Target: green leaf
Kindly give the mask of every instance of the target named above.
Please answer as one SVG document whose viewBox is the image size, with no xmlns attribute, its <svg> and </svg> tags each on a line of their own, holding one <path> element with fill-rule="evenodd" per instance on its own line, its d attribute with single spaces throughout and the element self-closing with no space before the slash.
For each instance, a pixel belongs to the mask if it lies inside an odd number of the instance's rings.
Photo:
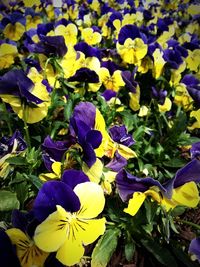
<svg viewBox="0 0 200 267">
<path fill-rule="evenodd" d="M 29 175 L 27 176 L 26 176 L 38 190 L 39 189 L 42 187 L 43 183 L 37 176 L 33 175 Z"/>
<path fill-rule="evenodd" d="M 6 158 L 6 162 L 10 163 L 9 164 L 21 166 L 22 165 L 27 165 L 26 159 L 22 157 L 16 156 L 18 157 L 11 157 L 7 159 Z"/>
<path fill-rule="evenodd" d="M 147 239 L 141 239 L 140 241 L 145 248 L 151 253 L 153 254 L 153 255 L 157 260 L 157 261 L 165 266 L 170 267 L 168 266 L 178 267 L 177 263 L 174 257 L 170 252 L 170 251 L 157 242 L 151 239 Z"/>
<path fill-rule="evenodd" d="M 17 198 L 16 193 L 13 193 L 9 191 L 3 190 L 1 190 L 0 193 L 0 211 L 10 211 L 14 209 L 18 209 L 20 205 L 20 204 Z"/>
<path fill-rule="evenodd" d="M 135 244 L 132 240 L 132 243 L 131 241 L 125 244 L 125 256 L 127 260 L 128 261 L 130 262 L 133 258 L 133 257 L 135 250 Z"/>
<path fill-rule="evenodd" d="M 64 113 L 65 118 L 69 121 L 70 118 L 72 113 L 73 104 L 71 99 L 68 99 L 68 100 L 65 106 Z"/>
<path fill-rule="evenodd" d="M 179 168 L 184 166 L 186 163 L 186 161 L 182 159 L 176 158 L 174 158 L 169 161 L 167 161 L 163 162 L 163 165 L 167 167 L 175 168 Z"/>
<path fill-rule="evenodd" d="M 111 258 L 117 246 L 119 235 L 120 237 L 120 230 L 116 228 L 117 229 L 110 229 L 106 231 L 104 235 L 100 238 L 93 251 L 92 256 L 91 267 L 106 267 Z"/>
</svg>

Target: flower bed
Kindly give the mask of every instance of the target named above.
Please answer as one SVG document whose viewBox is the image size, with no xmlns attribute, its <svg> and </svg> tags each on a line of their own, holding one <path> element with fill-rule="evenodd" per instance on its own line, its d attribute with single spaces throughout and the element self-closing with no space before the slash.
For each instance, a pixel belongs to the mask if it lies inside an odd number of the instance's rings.
<svg viewBox="0 0 200 267">
<path fill-rule="evenodd" d="M 3 266 L 41 267 L 84 266 L 100 267 L 109 266 L 151 267 L 166 266 L 177 266 L 192 267 L 199 266 L 200 258 L 200 219 L 199 200 L 200 164 L 200 32 L 199 22 L 200 6 L 198 1 L 125 0 L 111 1 L 95 0 L 81 1 L 69 0 L 57 1 L 25 0 L 21 1 L 2 1 L 0 12 L 0 73 L 0 128 L 0 261 Z"/>
</svg>

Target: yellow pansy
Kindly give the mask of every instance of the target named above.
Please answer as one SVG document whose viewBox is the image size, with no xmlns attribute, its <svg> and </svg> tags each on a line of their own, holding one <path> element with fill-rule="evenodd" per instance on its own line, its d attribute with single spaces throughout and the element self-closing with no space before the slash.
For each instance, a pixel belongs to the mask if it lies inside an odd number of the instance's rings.
<svg viewBox="0 0 200 267">
<path fill-rule="evenodd" d="M 56 252 L 56 258 L 63 264 L 69 266 L 79 263 L 81 258 L 84 254 L 84 246 L 93 243 L 98 237 L 104 233 L 105 229 L 105 218 L 97 219 L 93 219 L 96 217 L 102 212 L 105 204 L 105 197 L 102 188 L 98 184 L 91 182 L 86 182 L 77 185 L 74 189 L 75 194 L 78 196 L 81 204 L 80 210 L 72 213 L 67 211 L 59 205 L 56 206 L 57 210 L 48 216 L 35 230 L 34 240 L 39 248 L 47 252 Z"/>
<path fill-rule="evenodd" d="M 149 110 L 147 106 L 143 105 L 144 106 L 141 106 L 139 111 L 138 116 L 141 117 L 147 116 Z"/>
<path fill-rule="evenodd" d="M 33 240 L 29 239 L 31 238 L 19 229 L 15 228 L 11 228 L 11 229 L 6 230 L 6 233 L 9 237 L 12 243 L 12 244 L 16 246 L 16 250 L 17 256 L 19 259 L 20 263 L 22 267 L 28 267 L 32 266 L 43 267 L 46 259 L 49 254 L 49 253 L 43 251 L 36 246 Z"/>
<path fill-rule="evenodd" d="M 14 25 L 10 23 L 6 25 L 6 26 L 3 31 L 5 37 L 11 40 L 16 41 L 20 40 L 25 31 L 25 27 L 21 24 L 22 23 L 16 22 Z"/>
<path fill-rule="evenodd" d="M 27 15 L 26 18 L 26 30 L 30 30 L 30 29 L 34 28 L 36 29 L 38 24 L 41 24 L 42 22 L 42 18 L 40 16 L 36 16 L 32 17 L 31 15 Z"/>
<path fill-rule="evenodd" d="M 51 167 L 53 172 L 49 173 L 43 173 L 39 175 L 39 178 L 43 181 L 45 182 L 53 179 L 60 179 L 61 177 L 61 171 L 62 163 L 60 162 L 55 161 L 57 162 L 53 162 Z"/>
<path fill-rule="evenodd" d="M 74 23 L 70 23 L 66 26 L 62 25 L 58 25 L 55 29 L 55 35 L 61 35 L 63 36 L 65 40 L 65 44 L 68 46 L 70 45 L 72 46 L 76 44 L 77 42 L 77 37 L 78 31 L 77 27 Z"/>
<path fill-rule="evenodd" d="M 91 28 L 84 28 L 81 33 L 82 38 L 87 44 L 91 45 L 95 45 L 100 43 L 102 38 L 101 34 L 100 33 L 95 31 Z"/>
<path fill-rule="evenodd" d="M 35 6 L 39 6 L 41 4 L 40 0 L 23 0 L 25 7 L 33 7 L 35 4 Z"/>
<path fill-rule="evenodd" d="M 187 111 L 187 110 L 191 110 L 193 106 L 193 100 L 189 94 L 187 90 L 186 85 L 182 83 L 181 83 L 177 85 L 175 89 L 175 93 L 174 102 L 176 105 L 181 106 Z"/>
<path fill-rule="evenodd" d="M 148 46 L 144 42 L 141 38 L 135 38 L 133 41 L 131 38 L 127 38 L 124 43 L 123 45 L 117 43 L 117 51 L 123 60 L 125 62 L 131 64 L 137 64 L 137 62 L 143 58 L 147 53 Z"/>
<path fill-rule="evenodd" d="M 4 43 L 0 45 L 0 67 L 1 69 L 10 67 L 14 62 L 14 58 L 17 56 L 18 52 L 17 47 L 11 44 L 5 43 Z"/>
<path fill-rule="evenodd" d="M 124 81 L 123 80 L 121 75 L 121 71 L 119 70 L 114 71 L 114 73 L 112 75 L 110 74 L 108 69 L 103 67 L 99 70 L 99 74 L 98 72 L 101 81 L 106 88 L 106 89 L 116 91 L 114 92 L 118 92 L 120 88 L 121 87 L 125 85 Z"/>
<path fill-rule="evenodd" d="M 200 59 L 199 61 L 200 55 L 200 49 L 196 49 L 192 51 L 188 50 L 188 55 L 186 59 L 187 67 L 191 70 L 189 71 L 193 71 L 197 72 L 200 65 Z"/>
<path fill-rule="evenodd" d="M 136 93 L 129 92 L 129 98 L 130 96 L 129 104 L 130 108 L 134 111 L 136 111 L 140 109 L 140 103 L 139 105 L 140 99 L 140 88 L 138 84 L 136 88 Z"/>
</svg>

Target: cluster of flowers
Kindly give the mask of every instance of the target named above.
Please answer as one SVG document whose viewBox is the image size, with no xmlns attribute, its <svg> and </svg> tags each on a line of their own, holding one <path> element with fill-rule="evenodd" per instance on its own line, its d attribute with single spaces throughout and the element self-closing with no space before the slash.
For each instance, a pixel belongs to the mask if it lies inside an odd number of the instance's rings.
<svg viewBox="0 0 200 267">
<path fill-rule="evenodd" d="M 158 146 L 164 136 L 163 129 L 176 131 L 176 122 L 180 114 L 185 115 L 186 127 L 183 131 L 185 137 L 198 136 L 200 127 L 200 39 L 199 17 L 200 5 L 194 1 L 144 1 L 120 0 L 116 1 L 92 0 L 85 1 L 73 0 L 54 1 L 24 0 L 1 4 L 0 21 L 1 38 L 0 43 L 0 98 L 7 120 L 2 119 L 2 130 L 0 144 L 0 176 L 2 180 L 2 189 L 5 191 L 15 173 L 14 159 L 27 157 L 36 151 L 32 149 L 34 141 L 28 129 L 47 128 L 47 134 L 37 148 L 41 153 L 42 164 L 32 171 L 41 183 L 41 187 L 34 197 L 34 201 L 29 211 L 12 210 L 12 225 L 5 230 L 0 231 L 0 259 L 4 266 L 71 266 L 80 262 L 84 254 L 84 247 L 96 241 L 106 230 L 106 226 L 112 220 L 106 215 L 106 199 L 118 196 L 124 204 L 123 212 L 133 220 L 144 203 L 148 199 L 167 213 L 179 206 L 194 208 L 199 205 L 200 160 L 200 142 L 194 142 L 189 146 L 183 146 L 169 147 L 173 156 L 182 157 L 181 150 L 185 149 L 188 153 L 185 161 L 171 176 L 168 172 L 159 179 L 162 167 L 157 165 L 157 175 L 145 155 L 141 154 L 142 148 L 137 145 L 136 129 L 144 124 L 142 135 L 147 134 L 147 144 L 153 140 L 152 146 L 162 150 L 155 157 L 165 152 L 163 148 Z M 197 236 L 191 243 L 189 250 L 200 260 L 200 240 Z M 164 121 L 164 125 L 160 122 L 153 124 L 158 117 Z M 59 121 L 58 128 L 52 121 Z M 146 163 L 140 166 L 141 159 Z M 146 150 L 147 157 L 151 154 Z M 132 169 L 130 163 L 135 164 Z"/>
</svg>

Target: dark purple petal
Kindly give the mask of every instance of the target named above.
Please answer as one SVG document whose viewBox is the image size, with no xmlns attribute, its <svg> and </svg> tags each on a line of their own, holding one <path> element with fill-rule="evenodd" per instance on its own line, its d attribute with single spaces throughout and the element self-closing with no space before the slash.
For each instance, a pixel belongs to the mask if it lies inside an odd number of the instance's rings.
<svg viewBox="0 0 200 267">
<path fill-rule="evenodd" d="M 123 157 L 116 151 L 114 157 L 106 166 L 108 168 L 112 170 L 113 171 L 118 172 L 127 165 L 127 160 Z"/>
<path fill-rule="evenodd" d="M 96 159 L 96 155 L 92 146 L 90 143 L 84 142 L 86 143 L 81 144 L 83 151 L 83 161 L 87 164 L 89 168 L 95 163 Z"/>
<path fill-rule="evenodd" d="M 193 99 L 199 107 L 200 105 L 200 82 L 197 78 L 190 74 L 186 75 L 185 75 L 183 79 L 180 81 L 186 85 L 188 92 Z"/>
<path fill-rule="evenodd" d="M 0 230 L 0 261 L 2 266 L 5 267 L 19 267 L 21 266 L 17 257 L 16 253 L 8 236 L 5 232 L 6 231 Z"/>
<path fill-rule="evenodd" d="M 45 36 L 41 35 L 40 38 L 41 41 L 35 44 L 33 44 L 29 46 L 31 51 L 29 52 L 32 52 L 46 55 L 47 56 L 56 55 L 54 56 L 63 57 L 67 52 L 67 48 L 65 44 L 65 41 L 63 36 Z"/>
<path fill-rule="evenodd" d="M 125 126 L 123 125 L 121 126 L 113 126 L 113 127 L 109 129 L 109 133 L 113 140 L 118 143 L 122 144 L 129 147 L 130 146 L 134 144 L 135 142 L 132 137 L 132 135 L 127 133 L 127 130 Z"/>
<path fill-rule="evenodd" d="M 200 161 L 196 159 L 191 160 L 189 163 L 179 170 L 177 172 L 174 178 L 174 188 L 178 187 L 188 182 L 189 182 L 193 181 L 197 183 L 200 182 Z"/>
<path fill-rule="evenodd" d="M 139 191 L 140 192 L 144 192 L 151 188 L 149 187 L 155 186 L 159 187 L 161 190 L 165 192 L 166 190 L 159 182 L 150 177 L 146 178 L 139 178 L 135 176 L 132 175 L 125 170 L 123 169 L 117 174 L 116 178 L 116 182 L 119 193 L 120 196 L 123 201 L 127 201 L 132 195 L 135 192 Z"/>
<path fill-rule="evenodd" d="M 126 85 L 130 91 L 130 92 L 135 93 L 136 93 L 137 82 L 134 79 L 134 73 L 132 73 L 129 71 L 122 71 L 122 77 Z"/>
<path fill-rule="evenodd" d="M 189 253 L 190 253 L 194 254 L 197 258 L 200 263 L 200 237 L 196 237 L 198 238 L 193 239 L 190 244 L 189 247 Z"/>
<path fill-rule="evenodd" d="M 200 142 L 195 142 L 197 143 L 192 144 L 192 146 L 190 150 L 191 156 L 192 159 L 197 158 L 200 156 Z"/>
<path fill-rule="evenodd" d="M 79 170 L 78 170 L 70 169 L 72 170 L 68 170 L 64 171 L 63 176 L 62 174 L 62 178 L 61 180 L 73 189 L 74 189 L 74 187 L 78 184 L 86 182 L 90 181 L 89 180 L 89 179 L 85 173 Z"/>
<path fill-rule="evenodd" d="M 102 61 L 101 66 L 104 67 L 109 70 L 110 75 L 113 75 L 114 71 L 122 69 L 117 65 L 117 64 L 110 60 L 106 61 Z"/>
<path fill-rule="evenodd" d="M 126 25 L 122 27 L 120 31 L 118 36 L 118 40 L 121 45 L 124 44 L 124 43 L 127 38 L 131 38 L 133 40 L 136 38 L 141 38 L 146 44 L 146 37 L 143 33 L 142 35 L 138 27 L 134 25 L 128 24 L 130 25 Z"/>
<path fill-rule="evenodd" d="M 77 196 L 69 186 L 61 181 L 49 181 L 45 183 L 44 183 L 37 196 L 34 203 L 33 209 L 35 217 L 40 221 L 41 221 L 45 220 L 48 216 L 56 210 L 56 205 L 59 205 L 63 207 L 66 211 L 73 212 L 78 211 L 80 208 L 80 202 L 78 197 Z"/>
<path fill-rule="evenodd" d="M 165 61 L 169 64 L 172 69 L 178 69 L 178 68 L 181 64 L 182 62 L 183 64 L 183 59 L 181 58 L 181 54 L 177 51 L 176 51 L 173 49 L 166 49 L 164 52 L 164 53 L 163 57 Z"/>
<path fill-rule="evenodd" d="M 79 69 L 78 69 L 74 75 L 75 76 L 71 76 L 68 80 L 70 82 L 78 81 L 79 82 L 93 83 L 97 83 L 99 82 L 99 78 L 96 72 L 87 68 L 81 68 Z"/>
<path fill-rule="evenodd" d="M 94 149 L 98 148 L 100 145 L 102 141 L 102 135 L 100 131 L 96 130 L 92 130 L 88 132 L 86 136 L 86 140 L 85 140 L 86 142 L 91 144 Z"/>
<path fill-rule="evenodd" d="M 27 214 L 15 209 L 15 210 L 12 211 L 12 226 L 15 228 L 17 228 L 24 232 L 26 232 L 26 230 L 28 222 Z"/>
<path fill-rule="evenodd" d="M 84 42 L 80 42 L 74 46 L 75 50 L 78 51 L 83 52 L 85 55 L 85 57 L 96 57 L 100 59 L 100 50 L 91 46 Z"/>
</svg>

